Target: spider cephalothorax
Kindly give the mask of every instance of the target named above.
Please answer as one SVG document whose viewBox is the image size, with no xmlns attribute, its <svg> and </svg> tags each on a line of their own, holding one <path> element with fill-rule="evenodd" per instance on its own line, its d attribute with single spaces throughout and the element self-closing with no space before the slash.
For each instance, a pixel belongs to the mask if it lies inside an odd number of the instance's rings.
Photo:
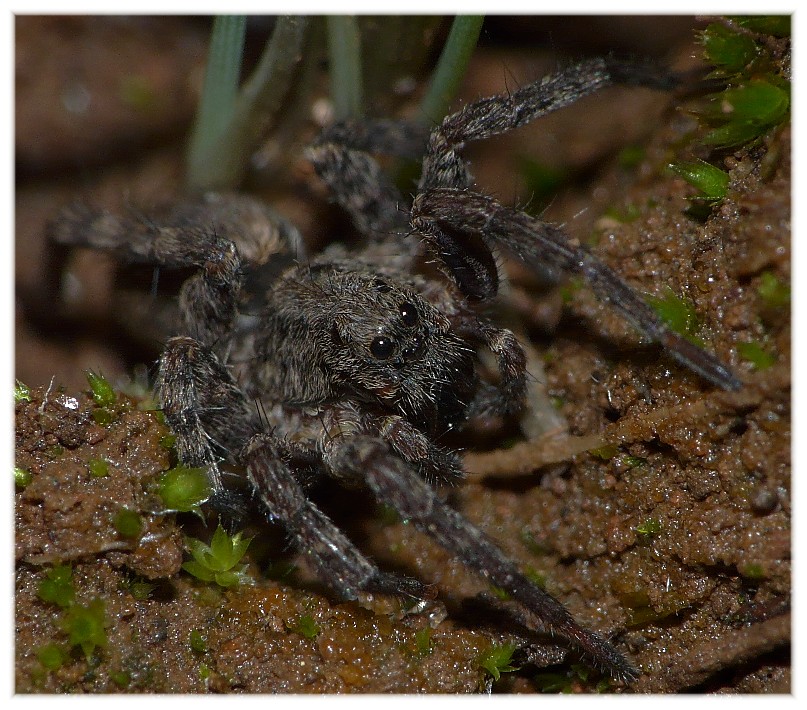
<svg viewBox="0 0 807 710">
<path fill-rule="evenodd" d="M 500 282 L 494 250 L 503 249 L 533 265 L 580 273 L 598 294 L 681 363 L 719 387 L 736 390 L 741 384 L 720 360 L 668 329 L 640 296 L 560 228 L 498 203 L 475 189 L 460 151 L 465 143 L 511 130 L 616 81 L 665 89 L 674 83 L 668 74 L 637 64 L 591 59 L 510 93 L 483 99 L 444 119 L 431 132 L 390 122 L 343 123 L 326 130 L 309 152 L 316 168 L 364 236 L 366 246 L 351 252 L 337 242 L 307 262 L 299 253 L 294 229 L 254 199 L 211 195 L 179 205 L 159 219 L 120 218 L 75 210 L 54 226 L 55 240 L 114 250 L 124 258 L 198 269 L 180 291 L 183 333 L 169 340 L 161 358 L 157 385 L 166 418 L 177 434 L 177 451 L 186 464 L 207 467 L 216 501 L 228 494 L 218 469 L 222 461 L 242 469 L 270 519 L 281 523 L 324 581 L 345 598 L 372 591 L 428 598 L 432 592 L 418 580 L 385 573 L 369 560 L 305 494 L 312 477 L 329 476 L 348 486 L 362 486 L 510 596 L 525 611 L 529 626 L 559 635 L 612 675 L 629 680 L 637 672 L 609 642 L 580 627 L 557 600 L 529 580 L 490 540 L 441 498 L 429 484 L 462 478 L 459 456 L 439 443 L 443 435 L 480 415 L 513 413 L 523 405 L 527 377 L 524 352 L 512 332 L 493 323 L 476 307 L 496 296 Z M 419 147 L 424 153 L 422 174 L 408 215 L 401 208 L 405 201 L 369 153 L 411 154 Z M 487 372 L 478 356 L 484 349 L 493 353 L 497 372 Z M 247 294 L 246 284 L 260 284 L 259 294 Z"/>
<path fill-rule="evenodd" d="M 359 263 L 342 270 L 326 263 L 298 267 L 283 277 L 272 292 L 271 304 L 263 314 L 258 356 L 264 362 L 259 375 L 264 396 L 307 405 L 352 399 L 381 414 L 398 414 L 432 435 L 441 433 L 462 421 L 477 385 L 471 348 L 453 331 L 449 319 L 409 285 L 396 278 L 358 269 Z"/>
</svg>

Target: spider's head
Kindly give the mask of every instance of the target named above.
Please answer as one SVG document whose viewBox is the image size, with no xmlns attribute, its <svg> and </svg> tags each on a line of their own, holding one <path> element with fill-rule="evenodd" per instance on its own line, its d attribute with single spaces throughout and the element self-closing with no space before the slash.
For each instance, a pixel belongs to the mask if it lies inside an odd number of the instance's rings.
<svg viewBox="0 0 807 710">
<path fill-rule="evenodd" d="M 415 291 L 396 281 L 371 275 L 353 273 L 340 284 L 339 298 L 333 309 L 325 360 L 332 377 L 336 378 L 344 393 L 402 416 L 431 435 L 443 433 L 461 422 L 478 386 L 473 350 L 452 330 L 448 319 Z"/>
</svg>

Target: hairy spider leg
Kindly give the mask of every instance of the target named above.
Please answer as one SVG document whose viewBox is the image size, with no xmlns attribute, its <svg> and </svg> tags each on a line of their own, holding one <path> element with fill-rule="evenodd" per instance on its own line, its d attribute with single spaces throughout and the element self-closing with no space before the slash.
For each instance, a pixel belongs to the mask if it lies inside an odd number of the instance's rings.
<svg viewBox="0 0 807 710">
<path fill-rule="evenodd" d="M 246 440 L 260 428 L 256 409 L 250 406 L 228 368 L 223 365 L 212 350 L 190 337 L 182 336 L 169 339 L 160 360 L 156 385 L 165 418 L 176 435 L 176 447 L 179 460 L 190 466 L 206 467 L 215 498 L 219 497 L 223 503 L 226 495 L 219 468 L 222 459 L 233 460 L 229 452 L 238 451 Z"/>
<path fill-rule="evenodd" d="M 535 265 L 547 265 L 584 275 L 599 297 L 611 303 L 650 338 L 659 342 L 681 363 L 714 384 L 728 390 L 738 390 L 742 384 L 723 363 L 672 331 L 634 291 L 612 271 L 567 237 L 561 229 L 502 206 L 496 200 L 469 189 L 472 181 L 467 165 L 459 153 L 466 142 L 488 138 L 517 128 L 607 86 L 624 83 L 661 89 L 675 86 L 675 77 L 645 64 L 596 59 L 572 66 L 513 92 L 482 99 L 445 118 L 430 136 L 418 193 L 412 205 L 411 220 L 413 228 L 423 235 L 428 246 L 442 261 L 448 274 L 467 298 L 474 300 L 491 299 L 498 291 L 498 270 L 491 252 L 499 246 Z"/>
<path fill-rule="evenodd" d="M 637 678 L 637 671 L 613 646 L 598 635 L 582 628 L 560 602 L 528 580 L 486 536 L 440 498 L 436 493 L 405 461 L 394 455 L 382 441 L 371 436 L 358 434 L 335 437 L 325 442 L 324 461 L 335 477 L 343 478 L 348 475 L 365 482 L 378 501 L 387 504 L 467 565 L 480 573 L 494 585 L 501 588 L 536 617 L 537 626 L 565 639 L 595 664 L 615 677 L 627 681 Z"/>
<path fill-rule="evenodd" d="M 403 206 L 404 202 L 398 189 L 371 154 L 380 154 L 419 159 L 425 151 L 428 129 L 418 124 L 385 120 L 362 121 L 357 120 L 337 123 L 324 130 L 308 150 L 307 155 L 321 179 L 329 186 L 332 196 L 349 215 L 357 229 L 372 241 L 385 238 L 392 232 L 406 233 L 407 220 Z M 415 255 L 417 244 L 413 243 L 410 254 Z M 404 241 L 400 239 L 399 248 L 404 247 Z"/>
<path fill-rule="evenodd" d="M 420 599 L 434 598 L 436 591 L 416 579 L 387 573 L 380 571 L 306 495 L 289 463 L 295 456 L 294 448 L 287 442 L 269 433 L 262 433 L 253 437 L 240 455 L 247 467 L 248 478 L 272 519 L 282 524 L 291 537 L 295 546 L 311 562 L 319 577 L 345 599 L 355 599 L 360 592 L 375 592 L 399 595 Z"/>
<path fill-rule="evenodd" d="M 442 188 L 429 191 L 417 197 L 412 209 L 413 225 L 442 249 L 462 251 L 462 234 L 469 233 L 475 237 L 480 236 L 493 248 L 501 246 L 528 263 L 549 265 L 567 272 L 582 274 L 601 299 L 612 304 L 623 316 L 651 339 L 661 344 L 675 360 L 712 383 L 727 390 L 738 390 L 743 384 L 721 360 L 690 342 L 670 329 L 656 314 L 651 307 L 612 270 L 567 237 L 562 229 L 533 218 L 522 212 L 505 207 L 492 198 L 469 190 Z"/>
</svg>

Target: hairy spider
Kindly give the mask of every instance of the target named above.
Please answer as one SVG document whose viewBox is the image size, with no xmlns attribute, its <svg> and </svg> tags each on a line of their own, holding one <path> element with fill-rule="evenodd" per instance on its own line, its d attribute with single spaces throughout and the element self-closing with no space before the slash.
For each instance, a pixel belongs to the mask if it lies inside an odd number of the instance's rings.
<svg viewBox="0 0 807 710">
<path fill-rule="evenodd" d="M 363 486 L 520 604 L 535 627 L 559 635 L 605 671 L 628 681 L 637 671 L 608 641 L 578 625 L 561 603 L 527 579 L 497 547 L 437 494 L 431 484 L 458 482 L 464 474 L 457 454 L 437 443 L 441 436 L 482 414 L 516 412 L 523 404 L 526 376 L 524 352 L 512 332 L 494 325 L 477 308 L 497 295 L 499 279 L 494 250 L 502 248 L 529 263 L 582 274 L 594 290 L 681 363 L 721 388 L 738 389 L 741 383 L 719 360 L 668 329 L 639 295 L 562 230 L 475 191 L 461 151 L 465 143 L 510 131 L 610 84 L 621 83 L 669 89 L 675 78 L 642 64 L 601 59 L 581 62 L 511 93 L 478 100 L 446 118 L 430 132 L 395 122 L 342 123 L 327 129 L 309 151 L 313 164 L 367 240 L 362 250 L 351 251 L 337 242 L 310 259 L 302 258 L 295 230 L 263 205 L 247 197 L 215 195 L 181 204 L 159 218 L 121 217 L 77 207 L 54 227 L 56 241 L 111 250 L 126 260 L 197 269 L 179 291 L 184 331 L 168 341 L 159 363 L 158 390 L 165 416 L 177 435 L 178 454 L 186 464 L 208 467 L 215 503 L 225 508 L 229 494 L 219 469 L 223 462 L 240 466 L 270 518 L 282 524 L 322 579 L 345 598 L 369 591 L 428 598 L 431 591 L 418 580 L 384 572 L 362 553 L 305 494 L 309 482 L 324 475 L 348 486 Z M 407 215 L 399 207 L 405 202 L 370 153 L 423 154 L 421 178 Z M 486 347 L 497 357 L 498 377 L 482 377 L 477 353 Z M 436 262 L 443 275 L 428 267 Z"/>
</svg>

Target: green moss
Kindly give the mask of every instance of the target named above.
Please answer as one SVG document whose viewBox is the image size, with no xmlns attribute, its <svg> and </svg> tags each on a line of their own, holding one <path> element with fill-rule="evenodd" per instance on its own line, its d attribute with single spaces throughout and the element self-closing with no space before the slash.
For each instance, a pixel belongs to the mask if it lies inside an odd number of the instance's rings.
<svg viewBox="0 0 807 710">
<path fill-rule="evenodd" d="M 669 164 L 670 169 L 700 191 L 702 198 L 711 202 L 719 201 L 725 198 L 729 182 L 729 175 L 724 171 L 702 160 L 695 161 Z"/>
<path fill-rule="evenodd" d="M 625 455 L 622 459 L 623 464 L 630 469 L 636 468 L 647 464 L 647 460 L 646 458 L 630 455 Z"/>
<path fill-rule="evenodd" d="M 93 420 L 98 424 L 102 426 L 106 426 L 112 423 L 115 417 L 113 411 L 105 407 L 100 407 L 93 410 L 92 413 Z"/>
<path fill-rule="evenodd" d="M 722 148 L 742 145 L 752 142 L 788 118 L 790 105 L 789 85 L 770 74 L 763 78 L 751 78 L 748 82 L 736 87 L 731 87 L 713 95 L 710 104 L 702 113 L 703 118 L 709 123 L 717 125 L 702 138 L 705 144 Z"/>
<path fill-rule="evenodd" d="M 113 520 L 113 524 L 118 534 L 125 538 L 133 539 L 137 538 L 142 534 L 143 526 L 143 521 L 141 515 L 136 511 L 124 508 L 117 512 Z"/>
<path fill-rule="evenodd" d="M 64 447 L 60 444 L 54 444 L 46 449 L 44 452 L 45 456 L 51 459 L 58 459 L 64 455 L 65 451 Z"/>
<path fill-rule="evenodd" d="M 156 588 L 156 584 L 148 581 L 140 577 L 133 576 L 126 579 L 122 587 L 132 595 L 136 600 L 143 601 L 149 599 L 152 593 Z"/>
<path fill-rule="evenodd" d="M 61 667 L 67 658 L 67 654 L 62 645 L 55 643 L 50 643 L 37 650 L 37 658 L 42 666 L 49 671 L 54 671 Z"/>
<path fill-rule="evenodd" d="M 621 207 L 612 206 L 605 211 L 604 215 L 620 223 L 627 224 L 634 221 L 641 216 L 641 211 L 639 207 L 633 204 L 627 204 Z"/>
<path fill-rule="evenodd" d="M 72 604 L 75 598 L 75 588 L 72 581 L 72 568 L 68 565 L 60 565 L 47 570 L 44 577 L 40 582 L 38 588 L 38 595 L 41 600 L 46 602 L 55 604 L 61 607 L 66 608 Z"/>
<path fill-rule="evenodd" d="M 67 634 L 71 645 L 80 648 L 88 659 L 98 647 L 104 648 L 107 643 L 105 611 L 104 601 L 97 597 L 86 606 L 75 604 L 69 607 L 60 622 L 62 629 Z"/>
<path fill-rule="evenodd" d="M 524 574 L 533 584 L 542 589 L 546 589 L 547 575 L 538 571 L 532 567 L 528 566 L 524 568 Z"/>
<path fill-rule="evenodd" d="M 700 324 L 694 304 L 689 300 L 675 294 L 671 287 L 666 286 L 664 295 L 659 297 L 655 296 L 647 296 L 646 299 L 648 303 L 656 312 L 660 319 L 668 325 L 672 330 L 701 347 L 704 343 L 696 336 L 700 329 Z"/>
<path fill-rule="evenodd" d="M 502 601 L 507 601 L 511 599 L 510 594 L 504 589 L 498 586 L 494 585 L 490 585 L 490 590 L 495 597 Z"/>
<path fill-rule="evenodd" d="M 189 467 L 181 463 L 161 475 L 158 482 L 158 492 L 167 510 L 175 512 L 199 512 L 199 506 L 209 498 L 211 493 L 209 480 L 205 468 Z"/>
<path fill-rule="evenodd" d="M 495 645 L 490 648 L 479 657 L 478 662 L 480 667 L 490 674 L 494 681 L 498 681 L 503 673 L 513 672 L 519 669 L 511 664 L 512 656 L 517 647 L 516 644 L 508 643 L 509 644 Z"/>
<path fill-rule="evenodd" d="M 620 452 L 618 446 L 611 444 L 605 444 L 607 445 L 590 450 L 589 453 L 593 456 L 607 462 L 617 456 Z"/>
<path fill-rule="evenodd" d="M 649 539 L 654 537 L 661 533 L 663 529 L 661 522 L 657 519 L 653 518 L 648 518 L 633 529 L 636 533 L 644 538 Z"/>
<path fill-rule="evenodd" d="M 764 349 L 759 343 L 753 342 L 737 343 L 737 350 L 740 357 L 751 364 L 754 369 L 759 371 L 767 369 L 776 363 L 777 359 L 775 355 Z"/>
<path fill-rule="evenodd" d="M 524 179 L 530 198 L 528 210 L 531 214 L 536 214 L 546 209 L 552 197 L 556 195 L 563 185 L 569 178 L 568 171 L 551 166 L 522 156 L 518 163 L 518 169 Z"/>
<path fill-rule="evenodd" d="M 109 473 L 109 462 L 104 459 L 90 459 L 87 464 L 91 477 L 96 478 L 106 477 Z"/>
<path fill-rule="evenodd" d="M 523 528 L 520 534 L 520 540 L 527 550 L 533 554 L 539 556 L 544 556 L 550 553 L 550 548 L 545 544 L 536 539 L 533 531 L 528 528 Z"/>
<path fill-rule="evenodd" d="M 16 380 L 14 391 L 14 399 L 15 403 L 20 402 L 31 402 L 31 397 L 30 390 L 25 384 L 18 380 Z"/>
<path fill-rule="evenodd" d="M 124 671 L 117 671 L 110 674 L 110 678 L 115 684 L 121 688 L 127 688 L 131 682 L 131 676 L 128 672 Z"/>
<path fill-rule="evenodd" d="M 433 652 L 433 643 L 432 639 L 433 631 L 430 627 L 425 627 L 414 633 L 414 638 L 416 653 L 418 657 L 425 657 Z"/>
<path fill-rule="evenodd" d="M 700 34 L 700 40 L 704 48 L 704 57 L 710 63 L 716 66 L 719 71 L 733 74 L 739 72 L 757 58 L 760 50 L 754 38 L 747 34 L 738 32 L 722 23 L 712 23 Z"/>
<path fill-rule="evenodd" d="M 767 576 L 763 566 L 759 563 L 746 563 L 739 566 L 738 570 L 744 578 L 750 581 L 759 581 L 763 579 Z"/>
<path fill-rule="evenodd" d="M 27 487 L 33 481 L 33 474 L 27 469 L 16 466 L 14 468 L 14 478 L 15 486 L 21 488 Z"/>
<path fill-rule="evenodd" d="M 198 629 L 195 629 L 190 632 L 189 640 L 190 648 L 195 654 L 202 655 L 208 652 L 208 647 L 207 640 Z"/>
<path fill-rule="evenodd" d="M 117 398 L 113 388 L 109 382 L 101 375 L 97 374 L 88 369 L 85 374 L 91 389 L 93 398 L 96 404 L 101 407 L 108 407 L 115 403 Z"/>
<path fill-rule="evenodd" d="M 249 546 L 250 539 L 242 539 L 241 532 L 229 537 L 220 524 L 214 533 L 209 546 L 201 541 L 193 538 L 186 538 L 186 545 L 193 559 L 183 564 L 183 569 L 202 581 L 213 582 L 224 588 L 236 586 L 241 583 L 252 582 L 245 572 L 246 565 L 236 568 Z"/>
<path fill-rule="evenodd" d="M 777 37 L 791 37 L 791 19 L 790 15 L 750 15 L 748 16 L 732 16 L 731 20 L 739 26 L 757 33 L 771 35 Z"/>
<path fill-rule="evenodd" d="M 295 624 L 290 629 L 307 639 L 314 639 L 320 632 L 320 628 L 315 621 L 310 615 L 301 615 Z"/>
<path fill-rule="evenodd" d="M 789 307 L 791 299 L 791 290 L 789 284 L 783 283 L 776 275 L 769 271 L 766 271 L 760 274 L 757 291 L 765 306 L 771 309 L 783 309 Z"/>
<path fill-rule="evenodd" d="M 590 688 L 593 681 L 591 669 L 583 664 L 577 663 L 571 665 L 566 672 L 542 672 L 535 675 L 534 680 L 540 692 L 544 693 L 565 694 L 574 692 L 577 685 Z M 594 691 L 598 693 L 607 692 L 613 688 L 610 679 L 600 679 L 594 687 Z"/>
</svg>

